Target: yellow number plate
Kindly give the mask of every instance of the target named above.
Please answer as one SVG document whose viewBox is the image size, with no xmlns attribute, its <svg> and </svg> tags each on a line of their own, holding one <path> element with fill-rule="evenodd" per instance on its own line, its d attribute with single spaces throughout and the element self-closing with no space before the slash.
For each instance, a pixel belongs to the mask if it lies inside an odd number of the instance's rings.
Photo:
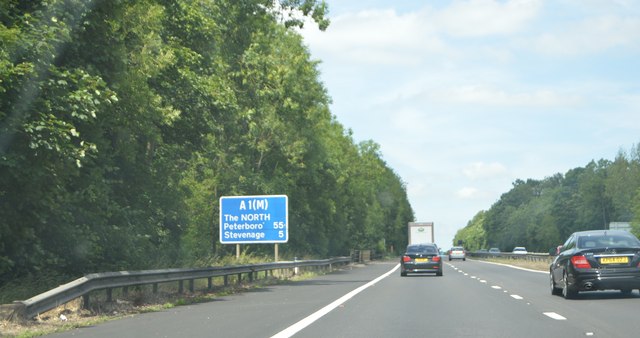
<svg viewBox="0 0 640 338">
<path fill-rule="evenodd" d="M 629 262 L 629 257 L 625 256 L 621 256 L 619 257 L 604 257 L 600 258 L 600 263 L 603 264 L 624 264 Z"/>
<path fill-rule="evenodd" d="M 427 258 L 417 258 L 416 257 L 415 262 L 420 263 L 427 262 L 430 260 Z"/>
</svg>

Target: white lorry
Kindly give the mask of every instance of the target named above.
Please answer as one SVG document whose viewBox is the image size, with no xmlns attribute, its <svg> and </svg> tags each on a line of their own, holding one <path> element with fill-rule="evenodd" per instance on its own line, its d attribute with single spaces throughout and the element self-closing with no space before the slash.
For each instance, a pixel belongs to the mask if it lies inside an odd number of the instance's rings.
<svg viewBox="0 0 640 338">
<path fill-rule="evenodd" d="M 408 222 L 408 244 L 429 243 L 434 243 L 434 222 Z"/>
</svg>

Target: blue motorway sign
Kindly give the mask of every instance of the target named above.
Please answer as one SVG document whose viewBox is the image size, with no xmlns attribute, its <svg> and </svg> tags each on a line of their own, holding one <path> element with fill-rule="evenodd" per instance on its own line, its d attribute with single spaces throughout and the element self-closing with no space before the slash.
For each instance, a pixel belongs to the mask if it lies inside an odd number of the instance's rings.
<svg viewBox="0 0 640 338">
<path fill-rule="evenodd" d="M 224 196 L 220 198 L 220 243 L 224 244 L 261 243 L 286 243 L 288 240 L 288 199 L 286 195 L 265 195 L 261 196 Z"/>
</svg>

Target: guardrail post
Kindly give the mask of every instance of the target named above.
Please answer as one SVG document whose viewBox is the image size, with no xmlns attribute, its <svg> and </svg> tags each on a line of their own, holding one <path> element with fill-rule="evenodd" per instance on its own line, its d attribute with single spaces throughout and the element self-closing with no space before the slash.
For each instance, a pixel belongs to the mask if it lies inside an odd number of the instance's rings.
<svg viewBox="0 0 640 338">
<path fill-rule="evenodd" d="M 240 285 L 242 280 L 242 275 L 243 274 L 239 273 L 237 275 L 237 284 Z"/>
<path fill-rule="evenodd" d="M 208 277 L 208 290 L 211 290 L 213 288 L 212 277 Z"/>
<path fill-rule="evenodd" d="M 254 276 L 254 271 L 250 271 L 248 274 L 249 280 L 249 282 L 253 282 Z"/>
<path fill-rule="evenodd" d="M 191 279 L 189 281 L 189 290 L 192 294 L 194 291 L 194 281 L 195 280 Z"/>
<path fill-rule="evenodd" d="M 112 288 L 107 288 L 106 293 L 107 298 L 107 302 L 112 302 Z"/>
<path fill-rule="evenodd" d="M 181 294 L 182 294 L 184 289 L 183 280 L 180 280 L 179 283 L 179 288 L 178 293 Z"/>
<path fill-rule="evenodd" d="M 126 286 L 124 287 L 123 288 L 123 295 L 124 297 L 128 296 L 128 287 Z"/>
<path fill-rule="evenodd" d="M 90 305 L 90 303 L 89 294 L 88 293 L 82 296 L 83 300 L 83 307 L 84 309 L 88 309 Z"/>
<path fill-rule="evenodd" d="M 226 275 L 225 275 L 223 276 L 224 280 L 224 285 L 225 287 L 229 285 L 228 281 L 228 277 L 230 276 Z"/>
<path fill-rule="evenodd" d="M 152 290 L 153 294 L 157 294 L 158 292 L 158 283 L 154 283 L 152 287 Z"/>
<path fill-rule="evenodd" d="M 26 317 L 26 307 L 24 303 L 20 301 L 13 301 L 13 303 L 11 304 L 0 305 L 0 320 L 10 320 L 8 321 L 31 319 Z"/>
</svg>

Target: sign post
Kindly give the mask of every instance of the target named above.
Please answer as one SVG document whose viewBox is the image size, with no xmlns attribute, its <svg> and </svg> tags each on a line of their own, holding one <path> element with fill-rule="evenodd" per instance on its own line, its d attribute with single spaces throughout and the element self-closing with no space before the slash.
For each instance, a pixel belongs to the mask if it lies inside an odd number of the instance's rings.
<svg viewBox="0 0 640 338">
<path fill-rule="evenodd" d="M 236 244 L 236 255 L 239 256 L 239 244 L 253 244 L 276 243 L 275 256 L 278 260 L 277 243 L 286 243 L 288 239 L 288 197 L 284 195 L 264 195 L 260 196 L 224 196 L 220 198 L 220 244 Z"/>
</svg>

